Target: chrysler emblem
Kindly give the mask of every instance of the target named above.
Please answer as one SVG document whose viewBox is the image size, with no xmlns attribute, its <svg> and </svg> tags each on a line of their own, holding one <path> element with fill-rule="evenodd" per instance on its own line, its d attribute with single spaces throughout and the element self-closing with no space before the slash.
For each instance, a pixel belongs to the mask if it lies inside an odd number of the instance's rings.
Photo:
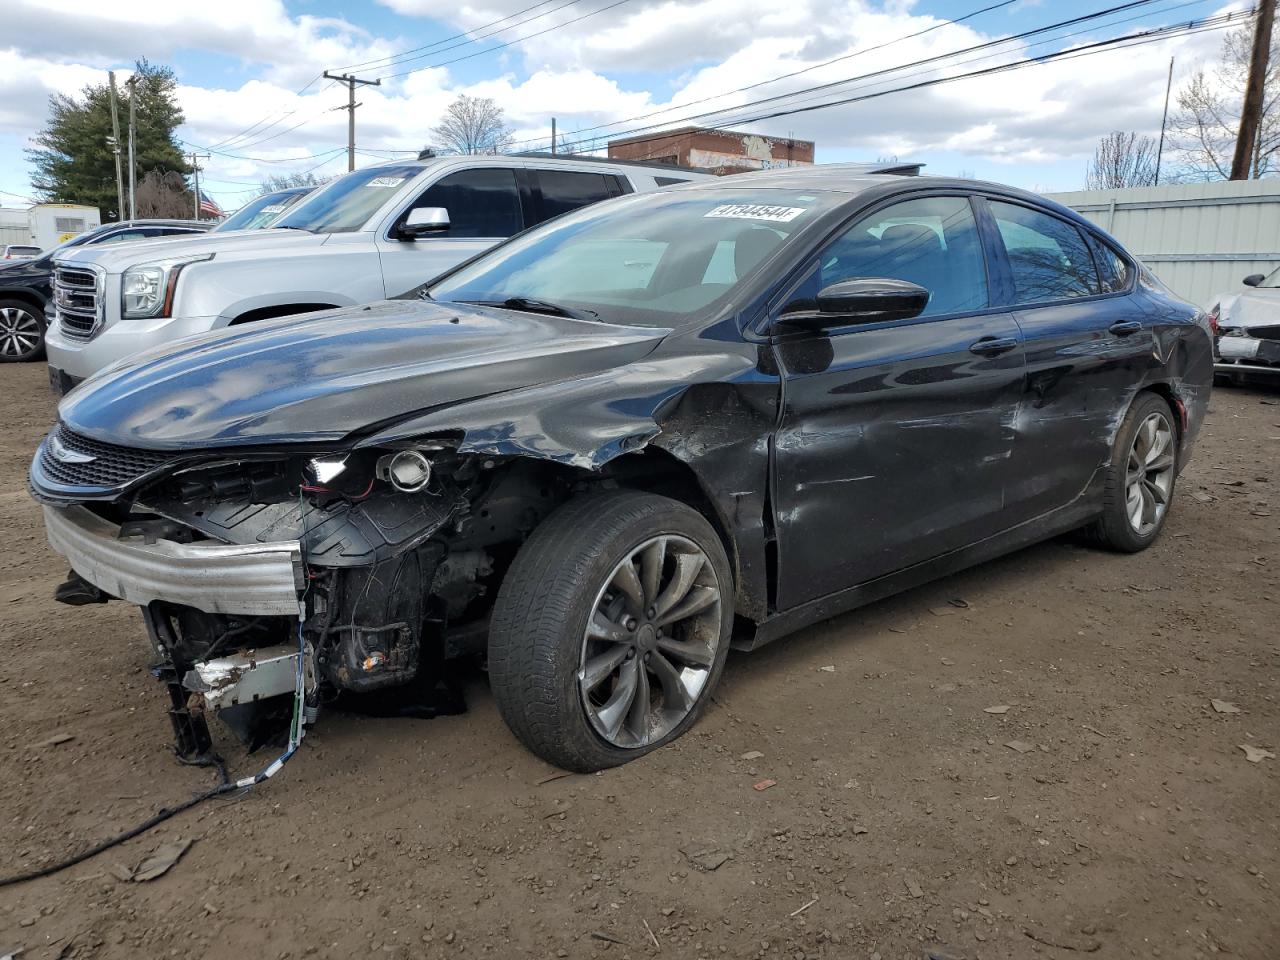
<svg viewBox="0 0 1280 960">
<path fill-rule="evenodd" d="M 48 443 L 48 448 L 53 457 L 60 462 L 68 464 L 86 464 L 97 460 L 95 456 L 71 450 L 64 445 L 57 436 L 50 436 Z"/>
</svg>

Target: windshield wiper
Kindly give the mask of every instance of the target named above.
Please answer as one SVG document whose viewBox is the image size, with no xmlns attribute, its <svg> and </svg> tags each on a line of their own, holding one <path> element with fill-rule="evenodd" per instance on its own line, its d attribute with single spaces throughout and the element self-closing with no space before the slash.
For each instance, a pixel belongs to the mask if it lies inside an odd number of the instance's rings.
<svg viewBox="0 0 1280 960">
<path fill-rule="evenodd" d="M 579 320 L 599 320 L 599 314 L 591 310 L 570 308 L 562 305 L 530 297 L 517 296 L 508 298 L 502 301 L 461 301 L 476 303 L 487 306 L 495 306 L 519 311 L 559 316 Z"/>
</svg>

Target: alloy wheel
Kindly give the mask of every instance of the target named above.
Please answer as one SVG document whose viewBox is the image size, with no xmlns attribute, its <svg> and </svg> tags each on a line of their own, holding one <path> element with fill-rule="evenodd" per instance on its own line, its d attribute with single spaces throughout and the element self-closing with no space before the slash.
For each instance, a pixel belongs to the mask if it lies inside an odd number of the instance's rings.
<svg viewBox="0 0 1280 960">
<path fill-rule="evenodd" d="M 1143 420 L 1137 431 L 1128 456 L 1126 471 L 1126 513 L 1132 529 L 1141 536 L 1147 536 L 1159 526 L 1168 507 L 1173 485 L 1176 460 L 1173 430 L 1169 420 L 1163 413 L 1153 412 Z"/>
<path fill-rule="evenodd" d="M 41 341 L 41 331 L 39 322 L 33 314 L 21 308 L 9 306 L 0 308 L 0 355 L 15 359 L 27 357 L 37 350 Z"/>
<path fill-rule="evenodd" d="M 685 537 L 664 534 L 644 541 L 619 562 L 598 592 L 584 636 L 578 676 L 580 695 L 592 727 L 606 742 L 621 748 L 640 748 L 667 735 L 692 712 L 710 677 L 720 640 L 723 611 L 721 588 L 711 560 L 699 546 Z"/>
</svg>

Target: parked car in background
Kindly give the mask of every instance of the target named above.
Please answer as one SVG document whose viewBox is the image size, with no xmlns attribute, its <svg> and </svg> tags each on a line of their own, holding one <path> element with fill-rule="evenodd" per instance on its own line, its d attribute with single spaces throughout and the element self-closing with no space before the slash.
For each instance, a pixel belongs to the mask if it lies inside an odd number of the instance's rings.
<svg viewBox="0 0 1280 960">
<path fill-rule="evenodd" d="M 1213 350 L 1206 317 L 1170 293 L 1110 237 L 1072 211 L 1024 191 L 966 180 L 864 175 L 854 168 L 821 167 L 728 177 L 587 206 L 520 235 L 423 287 L 420 297 L 231 329 L 139 355 L 70 393 L 30 469 L 51 542 L 76 572 L 57 594 L 73 604 L 116 598 L 141 607 L 188 753 L 209 742 L 203 718 L 225 707 L 240 718 L 280 702 L 296 719 L 341 691 L 378 691 L 415 681 L 429 690 L 444 658 L 485 653 L 497 707 L 515 734 L 540 757 L 569 770 L 594 771 L 640 756 L 687 731 L 711 696 L 731 643 L 749 650 L 815 621 L 1054 535 L 1086 526 L 1103 546 L 1136 553 L 1158 538 L 1209 402 Z"/>
<path fill-rule="evenodd" d="M 493 157 L 463 156 L 387 163 L 356 170 L 324 186 L 286 211 L 264 231 L 217 233 L 173 245 L 119 250 L 71 250 L 58 257 L 59 321 L 47 338 L 52 382 L 66 389 L 118 359 L 187 335 L 258 320 L 370 302 L 401 294 L 530 226 L 596 201 L 710 176 L 655 164 L 626 164 L 590 158 Z"/>
<path fill-rule="evenodd" d="M 304 197 L 315 190 L 315 187 L 298 187 L 274 191 L 254 198 L 216 225 L 211 232 L 227 232 L 241 230 L 261 229 L 269 225 L 284 212 Z"/>
<path fill-rule="evenodd" d="M 42 251 L 40 247 L 31 245 L 9 244 L 0 249 L 0 260 L 27 260 L 39 257 Z"/>
<path fill-rule="evenodd" d="M 206 232 L 210 224 L 192 220 L 149 219 L 109 223 L 74 237 L 31 260 L 0 262 L 0 362 L 22 362 L 39 360 L 44 356 L 46 327 L 53 295 L 53 267 L 55 257 L 71 249 L 121 243 L 138 240 L 185 236 Z"/>
<path fill-rule="evenodd" d="M 1280 267 L 1268 274 L 1253 274 L 1243 279 L 1244 291 L 1220 296 L 1210 310 L 1209 315 L 1215 326 L 1215 372 L 1220 380 L 1238 381 L 1256 376 L 1280 380 Z"/>
</svg>

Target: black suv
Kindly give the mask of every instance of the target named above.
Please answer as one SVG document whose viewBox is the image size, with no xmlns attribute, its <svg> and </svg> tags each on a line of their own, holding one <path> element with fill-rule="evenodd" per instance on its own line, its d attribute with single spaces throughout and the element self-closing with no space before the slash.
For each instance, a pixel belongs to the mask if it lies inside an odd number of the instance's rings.
<svg viewBox="0 0 1280 960">
<path fill-rule="evenodd" d="M 52 297 L 53 255 L 74 246 L 114 243 L 206 232 L 211 225 L 200 221 L 148 219 L 109 223 L 75 237 L 33 259 L 0 263 L 0 362 L 17 362 L 34 361 L 43 358 L 47 312 Z"/>
</svg>

